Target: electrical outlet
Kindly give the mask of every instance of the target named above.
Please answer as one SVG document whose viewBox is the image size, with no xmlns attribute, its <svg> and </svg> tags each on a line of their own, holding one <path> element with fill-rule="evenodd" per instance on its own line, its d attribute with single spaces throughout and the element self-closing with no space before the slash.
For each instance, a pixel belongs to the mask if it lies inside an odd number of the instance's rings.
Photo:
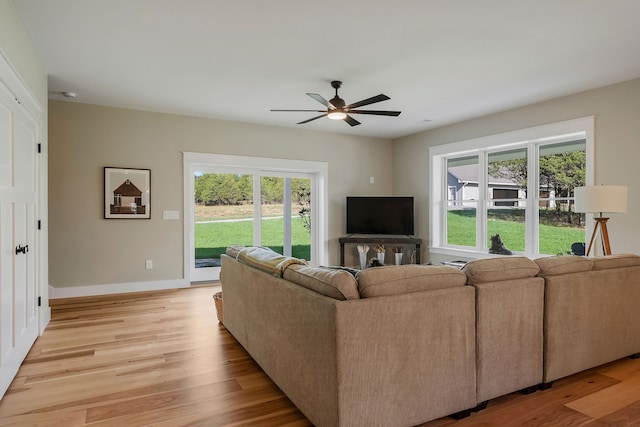
<svg viewBox="0 0 640 427">
<path fill-rule="evenodd" d="M 146 264 L 145 262 L 146 269 L 152 269 L 153 267 L 153 261 L 151 260 L 146 260 Z"/>
</svg>

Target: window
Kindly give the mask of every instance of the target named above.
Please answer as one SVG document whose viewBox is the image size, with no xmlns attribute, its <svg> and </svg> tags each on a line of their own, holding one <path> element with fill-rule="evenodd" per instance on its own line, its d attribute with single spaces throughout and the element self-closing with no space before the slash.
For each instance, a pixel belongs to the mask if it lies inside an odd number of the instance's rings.
<svg viewBox="0 0 640 427">
<path fill-rule="evenodd" d="M 430 201 L 430 252 L 471 258 L 485 256 L 489 251 L 492 236 L 499 234 L 504 245 L 515 254 L 530 256 L 550 255 L 571 253 L 571 244 L 585 241 L 584 215 L 575 213 L 573 191 L 574 187 L 592 184 L 593 130 L 593 116 L 534 128 L 433 147 L 429 151 L 431 172 Z"/>
</svg>

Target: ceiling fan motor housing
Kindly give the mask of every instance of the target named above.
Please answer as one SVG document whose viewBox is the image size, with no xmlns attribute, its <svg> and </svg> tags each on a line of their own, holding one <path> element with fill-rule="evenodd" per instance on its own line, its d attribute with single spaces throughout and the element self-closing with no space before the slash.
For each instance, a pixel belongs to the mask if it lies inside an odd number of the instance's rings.
<svg viewBox="0 0 640 427">
<path fill-rule="evenodd" d="M 335 97 L 330 100 L 330 104 L 337 109 L 338 109 L 342 110 L 345 105 L 345 101 L 338 96 L 338 90 L 341 86 L 342 82 L 337 80 L 331 82 L 331 86 L 335 89 L 336 93 L 335 92 Z"/>
<path fill-rule="evenodd" d="M 345 101 L 339 97 L 337 96 L 336 96 L 330 100 L 331 105 L 332 105 L 337 109 L 343 109 L 343 108 L 345 105 Z"/>
</svg>

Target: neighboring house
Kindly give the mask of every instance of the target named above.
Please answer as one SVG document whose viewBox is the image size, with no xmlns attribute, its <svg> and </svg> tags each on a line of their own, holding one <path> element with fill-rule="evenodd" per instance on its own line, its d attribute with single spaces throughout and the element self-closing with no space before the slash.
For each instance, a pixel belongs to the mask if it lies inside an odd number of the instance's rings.
<svg viewBox="0 0 640 427">
<path fill-rule="evenodd" d="M 479 182 L 479 168 L 477 164 L 472 164 L 468 165 L 454 166 L 448 168 L 448 184 L 449 201 L 455 201 L 454 206 L 461 207 L 475 207 L 475 202 L 471 202 L 479 199 L 478 180 Z M 526 192 L 515 182 L 505 178 L 498 178 L 488 175 L 488 185 L 490 193 L 487 198 L 494 200 L 502 199 L 493 203 L 496 206 L 518 206 L 519 202 L 515 199 L 522 199 L 526 198 Z M 514 199 L 512 201 L 503 199 Z"/>
</svg>

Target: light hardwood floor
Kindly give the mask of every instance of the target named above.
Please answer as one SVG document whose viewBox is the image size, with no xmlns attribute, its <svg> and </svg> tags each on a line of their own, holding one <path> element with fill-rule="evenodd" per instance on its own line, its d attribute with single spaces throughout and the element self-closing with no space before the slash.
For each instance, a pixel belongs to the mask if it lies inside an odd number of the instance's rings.
<svg viewBox="0 0 640 427">
<path fill-rule="evenodd" d="M 0 405 L 0 426 L 182 426 L 307 426 L 311 425 L 259 368 L 223 326 L 218 325 L 212 296 L 217 287 L 197 287 L 189 289 L 51 301 L 52 321 L 43 335 L 36 342 Z M 551 389 L 525 396 L 515 393 L 491 401 L 485 410 L 458 421 L 444 418 L 426 423 L 422 427 L 514 426 L 640 426 L 640 360 L 624 359 L 556 382 Z"/>
</svg>

